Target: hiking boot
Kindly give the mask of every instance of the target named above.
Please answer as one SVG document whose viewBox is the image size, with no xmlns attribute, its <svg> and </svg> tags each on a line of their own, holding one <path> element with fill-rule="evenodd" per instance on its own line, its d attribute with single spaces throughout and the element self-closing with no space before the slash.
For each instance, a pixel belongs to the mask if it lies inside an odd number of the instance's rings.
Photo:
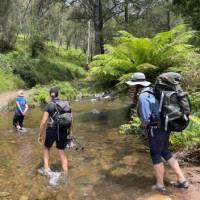
<svg viewBox="0 0 200 200">
<path fill-rule="evenodd" d="M 47 172 L 44 168 L 43 166 L 42 168 L 40 168 L 37 170 L 39 174 L 41 174 L 43 176 L 49 176 L 51 172 L 52 172 L 50 168 L 49 167 Z"/>
<path fill-rule="evenodd" d="M 163 185 L 164 186 L 154 185 L 152 186 L 152 190 L 160 192 L 165 192 L 166 190 L 165 186 Z"/>
<path fill-rule="evenodd" d="M 182 181 L 184 182 L 178 181 L 171 181 L 170 184 L 175 187 L 178 188 L 188 188 L 189 186 L 189 185 L 188 181 Z"/>
</svg>

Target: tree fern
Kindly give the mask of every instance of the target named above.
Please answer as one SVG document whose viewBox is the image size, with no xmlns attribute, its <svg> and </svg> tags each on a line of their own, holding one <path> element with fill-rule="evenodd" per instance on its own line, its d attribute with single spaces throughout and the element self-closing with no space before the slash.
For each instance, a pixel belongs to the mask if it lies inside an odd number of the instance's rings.
<svg viewBox="0 0 200 200">
<path fill-rule="evenodd" d="M 115 86 L 122 81 L 122 84 L 129 77 L 131 73 L 138 71 L 144 72 L 148 78 L 152 81 L 161 72 L 169 70 L 180 71 L 191 68 L 198 65 L 200 62 L 200 55 L 196 53 L 196 49 L 191 45 L 190 46 L 189 41 L 194 35 L 195 31 L 187 31 L 185 25 L 179 25 L 171 30 L 166 32 L 159 33 L 152 38 L 140 38 L 136 37 L 129 33 L 125 31 L 119 31 L 119 37 L 115 37 L 112 45 L 105 45 L 106 53 L 102 55 L 95 56 L 90 64 L 91 69 L 90 72 L 92 78 L 100 87 L 101 83 L 105 88 L 105 83 L 107 84 L 107 88 Z"/>
</svg>

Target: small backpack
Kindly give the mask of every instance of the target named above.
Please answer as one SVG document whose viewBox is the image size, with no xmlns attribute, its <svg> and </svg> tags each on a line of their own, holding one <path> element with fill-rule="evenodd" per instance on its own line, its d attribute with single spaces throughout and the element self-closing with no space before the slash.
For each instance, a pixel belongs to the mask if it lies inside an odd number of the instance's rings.
<svg viewBox="0 0 200 200">
<path fill-rule="evenodd" d="M 68 101 L 58 100 L 59 101 L 54 101 L 52 102 L 56 105 L 55 106 L 56 111 L 52 117 L 51 117 L 54 123 L 55 124 L 59 127 L 67 127 L 69 128 L 71 126 L 72 122 L 72 115 L 70 106 Z"/>
<path fill-rule="evenodd" d="M 171 131 L 178 132 L 183 130 L 188 126 L 189 122 L 189 115 L 191 112 L 191 104 L 187 92 L 184 92 L 181 86 L 181 78 L 182 78 L 180 74 L 172 72 L 168 72 L 160 75 L 157 79 L 155 85 L 154 92 L 156 97 L 160 103 L 159 110 L 160 115 L 161 119 L 161 125 L 164 127 L 165 131 Z"/>
</svg>

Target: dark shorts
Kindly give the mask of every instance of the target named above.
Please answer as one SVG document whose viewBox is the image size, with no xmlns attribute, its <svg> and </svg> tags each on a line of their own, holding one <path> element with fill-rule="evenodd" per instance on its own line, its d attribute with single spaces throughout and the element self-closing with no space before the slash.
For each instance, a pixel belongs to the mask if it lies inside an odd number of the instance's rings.
<svg viewBox="0 0 200 200">
<path fill-rule="evenodd" d="M 171 157 L 172 159 L 172 155 L 168 148 L 169 148 L 169 133 L 160 128 L 153 128 L 153 129 L 148 131 L 149 133 L 149 144 L 151 157 L 153 164 L 157 164 L 162 163 L 162 158 L 164 158 L 167 162 Z"/>
<path fill-rule="evenodd" d="M 15 126 L 19 125 L 21 127 L 23 127 L 24 116 L 20 114 L 16 113 L 15 114 L 13 118 L 13 126 L 17 127 Z"/>
<path fill-rule="evenodd" d="M 62 150 L 64 150 L 66 148 L 67 142 L 67 130 L 63 131 L 61 131 L 60 130 L 59 135 L 58 137 L 57 130 L 58 129 L 47 128 L 46 131 L 46 136 L 44 144 L 46 146 L 44 147 L 51 148 L 54 142 L 56 142 L 56 148 Z"/>
</svg>

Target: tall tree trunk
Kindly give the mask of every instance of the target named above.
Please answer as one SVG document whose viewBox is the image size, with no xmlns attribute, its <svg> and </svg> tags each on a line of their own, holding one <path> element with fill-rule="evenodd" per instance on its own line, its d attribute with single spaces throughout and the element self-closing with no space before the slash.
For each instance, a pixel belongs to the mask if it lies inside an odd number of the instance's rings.
<svg viewBox="0 0 200 200">
<path fill-rule="evenodd" d="M 167 30 L 170 31 L 171 29 L 171 19 L 170 10 L 168 10 L 167 13 Z"/>
<path fill-rule="evenodd" d="M 103 25 L 102 8 L 102 4 L 101 0 L 95 0 L 94 4 L 93 5 L 93 17 L 95 33 L 95 55 L 99 54 L 103 54 L 104 52 L 104 48 L 103 44 L 104 46 L 103 35 Z"/>
<path fill-rule="evenodd" d="M 90 56 L 91 44 L 90 46 L 91 36 L 91 20 L 89 20 L 88 23 L 88 31 L 87 46 L 87 56 L 86 60 L 87 66 L 89 64 Z"/>
<path fill-rule="evenodd" d="M 170 0 L 165 1 L 167 2 L 167 13 L 166 11 L 167 18 L 167 22 L 166 27 L 167 25 L 167 30 L 170 31 L 171 29 L 171 10 L 170 12 L 171 8 L 171 4 L 172 4 Z"/>
<path fill-rule="evenodd" d="M 11 33 L 12 31 L 9 23 L 7 22 L 10 20 L 8 20 L 10 12 L 9 12 L 11 8 L 12 4 L 12 1 L 10 0 L 0 0 L 0 51 L 3 51 L 10 48 L 11 42 Z"/>
<path fill-rule="evenodd" d="M 125 0 L 124 9 L 124 13 L 125 23 L 128 23 L 129 21 L 129 12 L 128 14 L 129 11 L 128 6 L 128 2 L 129 1 Z"/>
</svg>

